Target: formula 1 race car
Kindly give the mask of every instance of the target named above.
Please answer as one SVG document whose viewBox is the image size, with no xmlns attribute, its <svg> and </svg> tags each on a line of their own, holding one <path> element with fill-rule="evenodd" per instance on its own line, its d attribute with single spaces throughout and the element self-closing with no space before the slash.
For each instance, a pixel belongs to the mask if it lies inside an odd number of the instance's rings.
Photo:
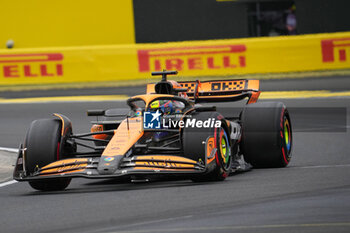
<svg viewBox="0 0 350 233">
<path fill-rule="evenodd" d="M 260 93 L 258 80 L 241 80 L 189 81 L 179 82 L 167 80 L 167 75 L 177 74 L 176 71 L 152 72 L 152 75 L 161 75 L 162 79 L 157 84 L 147 84 L 147 94 L 134 96 L 127 100 L 127 104 L 130 108 L 127 113 L 119 109 L 97 110 L 88 110 L 88 116 L 98 116 L 98 120 L 92 122 L 91 132 L 82 134 L 73 134 L 72 123 L 66 116 L 55 113 L 53 119 L 40 119 L 32 122 L 26 136 L 24 144 L 20 148 L 13 178 L 18 181 L 27 181 L 35 189 L 45 191 L 66 189 L 73 177 L 98 178 L 123 178 L 133 180 L 145 180 L 157 177 L 172 177 L 190 179 L 196 182 L 224 180 L 230 173 L 248 170 L 252 167 L 258 168 L 287 166 L 291 158 L 292 142 L 292 130 L 290 117 L 285 105 L 280 102 L 266 102 L 256 103 Z M 216 106 L 209 105 L 211 103 L 236 101 L 248 98 L 247 102 L 237 113 L 237 108 L 230 107 L 226 108 L 226 114 L 219 113 Z M 89 148 L 90 150 L 76 150 L 81 147 Z M 236 112 L 236 116 L 229 116 Z"/>
</svg>

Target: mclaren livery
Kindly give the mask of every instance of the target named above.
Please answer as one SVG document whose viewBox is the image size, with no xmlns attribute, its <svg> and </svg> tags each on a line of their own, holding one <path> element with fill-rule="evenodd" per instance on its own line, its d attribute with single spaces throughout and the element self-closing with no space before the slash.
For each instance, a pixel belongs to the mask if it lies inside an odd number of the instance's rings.
<svg viewBox="0 0 350 233">
<path fill-rule="evenodd" d="M 286 167 L 291 159 L 292 141 L 292 130 L 290 116 L 284 104 L 279 102 L 257 102 L 260 93 L 258 80 L 239 80 L 191 81 L 179 82 L 167 80 L 167 75 L 177 74 L 176 71 L 152 72 L 152 75 L 162 75 L 161 81 L 155 84 L 147 84 L 147 94 L 131 97 L 126 101 L 130 109 L 126 113 L 124 109 L 91 110 L 87 112 L 88 116 L 96 116 L 97 120 L 92 122 L 91 132 L 82 134 L 73 134 L 71 121 L 64 115 L 55 113 L 51 119 L 41 119 L 33 121 L 20 148 L 14 172 L 14 179 L 18 181 L 27 181 L 35 189 L 45 191 L 66 189 L 73 177 L 96 178 L 121 178 L 131 180 L 148 180 L 154 178 L 165 178 L 172 177 L 190 179 L 196 182 L 205 181 L 222 181 L 231 173 L 249 170 L 253 167 Z M 226 104 L 225 113 L 221 113 L 213 103 L 238 101 L 246 98 L 247 102 L 239 110 L 230 103 Z"/>
</svg>

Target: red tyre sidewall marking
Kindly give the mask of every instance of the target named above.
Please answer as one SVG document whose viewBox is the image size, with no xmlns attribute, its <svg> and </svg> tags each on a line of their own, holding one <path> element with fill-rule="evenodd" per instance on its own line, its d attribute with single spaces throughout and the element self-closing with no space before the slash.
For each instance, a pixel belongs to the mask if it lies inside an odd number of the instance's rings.
<svg viewBox="0 0 350 233">
<path fill-rule="evenodd" d="M 289 162 L 286 158 L 284 147 L 282 147 L 282 150 L 283 158 L 286 164 L 290 163 Z"/>
</svg>

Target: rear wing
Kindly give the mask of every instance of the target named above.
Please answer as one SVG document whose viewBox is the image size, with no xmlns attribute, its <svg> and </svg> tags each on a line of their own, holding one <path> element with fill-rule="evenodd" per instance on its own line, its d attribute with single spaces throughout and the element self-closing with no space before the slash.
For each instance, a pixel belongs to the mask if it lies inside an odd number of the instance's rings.
<svg viewBox="0 0 350 233">
<path fill-rule="evenodd" d="M 178 93 L 185 93 L 188 97 L 196 102 L 213 102 L 232 101 L 236 101 L 241 100 L 248 97 L 248 104 L 256 102 L 260 94 L 259 85 L 259 80 L 234 79 L 230 80 L 223 80 L 199 81 L 200 80 L 192 81 L 173 82 L 180 85 L 172 85 L 174 90 L 179 89 Z M 147 94 L 155 93 L 155 84 L 147 84 Z"/>
</svg>

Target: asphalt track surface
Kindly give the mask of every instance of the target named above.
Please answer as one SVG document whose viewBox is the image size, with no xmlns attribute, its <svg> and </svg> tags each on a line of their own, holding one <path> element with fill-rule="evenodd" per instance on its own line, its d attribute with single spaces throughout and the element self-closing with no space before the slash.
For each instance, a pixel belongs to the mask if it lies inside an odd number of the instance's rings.
<svg viewBox="0 0 350 233">
<path fill-rule="evenodd" d="M 294 132 L 294 144 L 292 160 L 288 168 L 276 169 L 258 169 L 245 173 L 231 176 L 222 182 L 197 184 L 190 181 L 165 181 L 149 183 L 122 183 L 111 180 L 97 180 L 75 179 L 65 192 L 40 192 L 32 190 L 27 183 L 17 183 L 0 188 L 0 232 L 350 232 L 350 147 L 349 120 L 350 98 L 312 98 L 310 99 L 280 99 L 290 108 Z M 123 102 L 80 103 L 0 104 L 0 147 L 16 147 L 23 139 L 26 130 L 33 119 L 49 117 L 52 112 L 60 112 L 70 117 L 76 133 L 86 132 L 90 125 L 85 113 L 87 109 L 125 107 Z M 329 78 L 263 82 L 263 90 L 349 90 L 349 78 Z M 312 107 L 345 109 L 332 115 L 318 116 L 299 110 Z M 129 87 L 127 93 L 132 94 L 142 92 L 142 87 Z M 96 89 L 96 94 L 104 94 L 105 89 Z M 335 119 L 328 121 L 328 117 Z"/>
</svg>

